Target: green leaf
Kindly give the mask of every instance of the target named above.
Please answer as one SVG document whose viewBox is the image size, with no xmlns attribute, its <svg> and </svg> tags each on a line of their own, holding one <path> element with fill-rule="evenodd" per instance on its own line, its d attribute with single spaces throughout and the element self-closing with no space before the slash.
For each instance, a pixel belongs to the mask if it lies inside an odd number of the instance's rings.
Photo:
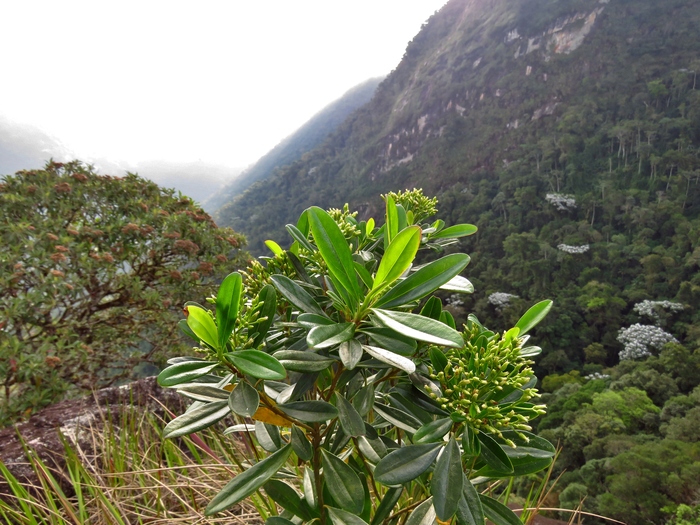
<svg viewBox="0 0 700 525">
<path fill-rule="evenodd" d="M 310 243 L 305 235 L 295 226 L 291 224 L 287 224 L 285 227 L 292 237 L 297 242 L 302 246 L 308 251 L 312 253 L 315 251 L 314 247 Z"/>
<path fill-rule="evenodd" d="M 312 445 L 301 428 L 293 425 L 291 431 L 291 444 L 298 458 L 304 461 L 309 461 L 313 456 L 313 449 Z"/>
<path fill-rule="evenodd" d="M 351 253 L 348 244 L 339 227 L 327 212 L 317 207 L 310 207 L 308 211 L 309 223 L 317 246 L 328 268 L 329 272 L 343 289 L 338 291 L 348 302 L 348 306 L 354 308 L 362 298 L 361 290 L 356 275 Z"/>
<path fill-rule="evenodd" d="M 456 253 L 443 257 L 424 266 L 396 285 L 377 302 L 375 306 L 390 309 L 421 299 L 447 283 L 461 272 L 468 264 L 470 260 L 469 255 Z"/>
<path fill-rule="evenodd" d="M 208 373 L 218 366 L 218 362 L 212 361 L 204 361 L 198 360 L 196 361 L 190 361 L 180 362 L 169 366 L 162 371 L 158 376 L 157 381 L 160 386 L 167 387 L 189 382 Z"/>
<path fill-rule="evenodd" d="M 549 458 L 554 456 L 556 452 L 555 447 L 547 440 L 541 437 L 526 431 L 502 431 L 503 438 L 512 440 L 516 444 L 516 448 L 507 447 L 505 450 L 507 455 L 511 458 L 515 458 L 529 456 L 540 458 Z M 521 435 L 527 438 L 523 439 Z"/>
<path fill-rule="evenodd" d="M 507 474 L 513 472 L 513 464 L 500 445 L 491 437 L 483 432 L 480 432 L 477 437 L 482 446 L 481 449 L 481 456 L 492 469 L 499 472 Z"/>
<path fill-rule="evenodd" d="M 416 444 L 442 441 L 442 438 L 449 432 L 453 425 L 453 421 L 449 418 L 442 418 L 423 425 L 413 436 L 413 442 Z"/>
<path fill-rule="evenodd" d="M 279 244 L 272 240 L 266 240 L 264 243 L 269 250 L 275 255 L 278 256 L 284 254 L 284 250 L 279 246 Z"/>
<path fill-rule="evenodd" d="M 462 496 L 463 482 L 463 474 L 460 449 L 453 435 L 438 459 L 433 475 L 431 486 L 431 493 L 433 497 L 433 504 L 438 518 L 442 521 L 446 521 L 450 520 L 457 510 L 459 502 Z"/>
<path fill-rule="evenodd" d="M 388 453 L 385 445 L 379 438 L 375 439 L 369 439 L 365 436 L 361 436 L 357 438 L 357 446 L 358 448 L 370 463 L 375 464 L 379 462 Z"/>
<path fill-rule="evenodd" d="M 186 307 L 188 314 L 187 319 L 187 323 L 189 327 L 199 339 L 214 349 L 219 349 L 218 340 L 218 333 L 216 325 L 209 312 L 199 307 L 192 305 Z"/>
<path fill-rule="evenodd" d="M 337 324 L 329 318 L 324 315 L 320 315 L 311 313 L 304 313 L 297 316 L 297 323 L 303 327 L 309 330 L 317 326 L 327 326 L 331 325 L 334 326 Z"/>
<path fill-rule="evenodd" d="M 387 490 L 376 510 L 370 525 L 380 525 L 391 513 L 399 499 L 403 491 L 403 486 L 393 487 Z"/>
<path fill-rule="evenodd" d="M 440 319 L 441 322 L 454 329 L 456 329 L 456 324 L 454 318 L 450 312 L 446 310 L 441 312 Z"/>
<path fill-rule="evenodd" d="M 387 196 L 386 201 L 386 208 L 384 245 L 386 250 L 398 233 L 399 229 L 398 211 L 392 196 Z"/>
<path fill-rule="evenodd" d="M 270 355 L 258 350 L 249 349 L 247 350 L 241 350 L 225 354 L 225 356 L 238 370 L 255 378 L 273 380 L 283 380 L 286 376 L 286 371 L 280 362 Z"/>
<path fill-rule="evenodd" d="M 463 482 L 463 487 L 462 496 L 460 499 L 456 515 L 457 519 L 459 525 L 484 525 L 484 513 L 478 492 L 467 477 L 465 475 Z"/>
<path fill-rule="evenodd" d="M 445 238 L 458 238 L 471 235 L 477 232 L 478 228 L 476 226 L 469 224 L 459 224 L 444 229 L 435 234 L 430 236 L 430 239 L 433 240 Z"/>
<path fill-rule="evenodd" d="M 374 403 L 374 396 L 375 390 L 373 384 L 368 384 L 359 390 L 352 400 L 353 405 L 361 416 L 366 416 L 372 408 Z"/>
<path fill-rule="evenodd" d="M 373 309 L 372 311 L 382 324 L 404 335 L 418 340 L 445 346 L 459 348 L 463 346 L 464 342 L 460 333 L 439 321 L 419 315 L 409 313 L 377 309 Z"/>
<path fill-rule="evenodd" d="M 506 477 L 521 476 L 542 471 L 550 466 L 553 460 L 551 457 L 546 458 L 536 457 L 527 455 L 525 456 L 511 458 L 512 470 L 511 472 L 500 471 L 487 465 L 481 468 L 477 473 L 478 476 L 482 476 L 494 478 L 501 478 Z"/>
<path fill-rule="evenodd" d="M 470 294 L 474 292 L 474 287 L 472 283 L 467 279 L 461 276 L 457 275 L 444 284 L 440 286 L 441 290 L 457 292 L 458 293 L 465 293 Z"/>
<path fill-rule="evenodd" d="M 368 289 L 372 289 L 374 285 L 374 280 L 368 270 L 361 264 L 355 261 L 354 263 L 357 274 L 361 280 Z"/>
<path fill-rule="evenodd" d="M 191 399 L 207 403 L 224 400 L 228 400 L 229 396 L 229 392 L 228 391 L 213 385 L 205 384 L 189 384 L 181 388 L 177 388 L 177 392 Z"/>
<path fill-rule="evenodd" d="M 262 344 L 269 330 L 273 323 L 277 308 L 277 296 L 275 288 L 269 284 L 264 286 L 258 295 L 259 309 L 259 317 L 249 332 L 250 333 L 258 332 L 253 341 L 253 346 L 257 348 Z"/>
<path fill-rule="evenodd" d="M 428 470 L 434 461 L 442 447 L 442 443 L 429 443 L 431 444 L 411 445 L 402 447 L 390 453 L 381 460 L 376 466 L 374 474 L 375 480 L 385 485 L 395 486 L 404 484 L 416 478 Z"/>
<path fill-rule="evenodd" d="M 353 338 L 355 330 L 355 323 L 341 323 L 325 326 L 317 326 L 311 329 L 307 335 L 307 343 L 311 348 L 318 349 L 328 348 L 349 340 Z"/>
<path fill-rule="evenodd" d="M 342 362 L 346 369 L 353 370 L 363 357 L 363 351 L 361 343 L 355 339 L 351 339 L 351 340 L 341 343 L 339 350 L 339 355 Z"/>
<path fill-rule="evenodd" d="M 318 304 L 309 293 L 296 283 L 284 275 L 275 274 L 270 278 L 277 289 L 289 302 L 303 312 L 314 313 L 321 316 L 326 317 L 326 315 Z"/>
<path fill-rule="evenodd" d="M 420 315 L 439 321 L 442 310 L 442 303 L 440 299 L 436 296 L 432 296 L 427 300 L 425 304 L 421 310 Z"/>
<path fill-rule="evenodd" d="M 381 361 L 399 369 L 411 375 L 416 369 L 415 363 L 410 359 L 384 349 L 367 345 L 363 345 L 362 348 L 369 354 Z"/>
<path fill-rule="evenodd" d="M 265 525 L 295 525 L 293 522 L 285 518 L 283 518 L 279 516 L 269 516 L 265 521 Z"/>
<path fill-rule="evenodd" d="M 305 422 L 324 422 L 333 419 L 338 416 L 338 410 L 328 402 L 318 400 L 316 401 L 300 401 L 279 405 L 278 408 L 294 419 Z"/>
<path fill-rule="evenodd" d="M 326 450 L 322 448 L 321 453 L 322 464 L 324 472 L 325 484 L 332 497 L 335 501 L 342 509 L 355 514 L 360 514 L 364 506 L 364 489 L 360 480 L 354 470 L 340 459 Z"/>
<path fill-rule="evenodd" d="M 218 330 L 218 338 L 219 348 L 225 348 L 230 336 L 234 329 L 238 314 L 242 287 L 242 279 L 240 273 L 231 273 L 224 279 L 219 288 L 216 298 L 216 318 Z"/>
<path fill-rule="evenodd" d="M 368 525 L 365 521 L 358 516 L 352 513 L 333 507 L 327 506 L 328 513 L 334 525 Z"/>
<path fill-rule="evenodd" d="M 273 501 L 292 514 L 301 518 L 305 521 L 310 521 L 317 517 L 317 513 L 313 512 L 306 501 L 301 498 L 295 489 L 286 483 L 272 478 L 271 480 L 264 484 L 263 488 L 267 494 L 271 497 Z"/>
<path fill-rule="evenodd" d="M 306 501 L 310 507 L 315 509 L 318 507 L 318 503 L 316 491 L 316 486 L 313 477 L 314 477 L 313 472 L 309 468 L 305 466 L 302 484 L 304 495 Z"/>
<path fill-rule="evenodd" d="M 246 380 L 241 380 L 231 392 L 228 398 L 228 403 L 231 410 L 234 413 L 244 417 L 252 417 L 259 407 L 259 395 L 256 389 L 250 385 Z"/>
<path fill-rule="evenodd" d="M 472 456 L 477 456 L 481 453 L 481 448 L 480 443 L 473 428 L 468 424 L 466 423 L 462 439 L 462 443 L 464 454 Z"/>
<path fill-rule="evenodd" d="M 414 355 L 417 348 L 417 344 L 416 340 L 402 335 L 388 328 L 377 327 L 362 328 L 362 332 L 365 333 L 381 348 L 389 349 L 393 352 L 406 357 Z"/>
<path fill-rule="evenodd" d="M 432 365 L 435 372 L 439 372 L 443 371 L 447 368 L 448 364 L 447 358 L 441 350 L 433 347 L 429 349 L 429 357 Z"/>
<path fill-rule="evenodd" d="M 356 437 L 365 435 L 365 425 L 363 419 L 357 411 L 340 393 L 336 392 L 336 407 L 338 411 L 338 416 L 340 424 L 345 434 L 351 437 Z"/>
<path fill-rule="evenodd" d="M 278 359 L 285 369 L 298 372 L 307 373 L 317 372 L 325 369 L 337 361 L 336 360 L 308 351 L 286 350 L 281 350 L 274 353 L 273 356 Z"/>
<path fill-rule="evenodd" d="M 198 342 L 199 338 L 195 334 L 188 325 L 186 319 L 180 319 L 178 322 L 178 327 L 182 333 L 191 339 Z"/>
<path fill-rule="evenodd" d="M 255 421 L 255 431 L 256 437 L 261 447 L 268 452 L 274 452 L 280 449 L 282 444 L 281 436 L 278 427 L 259 421 Z"/>
<path fill-rule="evenodd" d="M 251 495 L 277 473 L 280 468 L 284 465 L 292 451 L 291 445 L 288 444 L 278 451 L 241 473 L 235 476 L 212 500 L 206 508 L 205 515 L 210 516 L 227 509 Z"/>
<path fill-rule="evenodd" d="M 496 525 L 522 525 L 522 523 L 516 514 L 503 504 L 494 499 L 484 495 L 479 495 L 485 516 Z"/>
<path fill-rule="evenodd" d="M 168 423 L 163 430 L 163 438 L 172 438 L 190 434 L 209 427 L 230 414 L 230 410 L 227 401 L 218 401 L 209 403 L 186 412 Z"/>
<path fill-rule="evenodd" d="M 374 279 L 373 291 L 390 284 L 400 277 L 411 265 L 420 246 L 421 236 L 421 229 L 417 226 L 412 226 L 401 231 L 390 243 L 382 258 Z"/>
<path fill-rule="evenodd" d="M 434 498 L 430 497 L 413 510 L 410 514 L 404 525 L 432 525 L 436 523 L 436 512 L 434 506 Z"/>
<path fill-rule="evenodd" d="M 374 402 L 374 411 L 383 417 L 383 418 L 409 433 L 414 433 L 422 426 L 422 422 L 413 416 L 403 411 L 390 406 Z"/>
<path fill-rule="evenodd" d="M 550 300 L 544 300 L 532 306 L 520 319 L 516 324 L 515 327 L 520 329 L 519 336 L 521 337 L 542 321 L 552 307 L 553 302 Z"/>
</svg>

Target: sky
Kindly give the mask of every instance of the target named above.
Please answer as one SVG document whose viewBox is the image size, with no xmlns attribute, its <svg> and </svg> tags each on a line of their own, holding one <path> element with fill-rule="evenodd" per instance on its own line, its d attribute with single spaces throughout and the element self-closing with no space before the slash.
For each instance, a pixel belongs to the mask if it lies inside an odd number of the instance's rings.
<svg viewBox="0 0 700 525">
<path fill-rule="evenodd" d="M 35 127 L 61 142 L 64 148 L 85 160 L 101 159 L 135 165 L 150 160 L 177 162 L 200 161 L 241 168 L 254 162 L 329 103 L 368 78 L 386 75 L 399 64 L 408 42 L 419 32 L 421 26 L 447 0 L 207 0 L 189 1 L 123 0 L 55 1 L 0 1 L 0 117 L 17 124 Z"/>
</svg>

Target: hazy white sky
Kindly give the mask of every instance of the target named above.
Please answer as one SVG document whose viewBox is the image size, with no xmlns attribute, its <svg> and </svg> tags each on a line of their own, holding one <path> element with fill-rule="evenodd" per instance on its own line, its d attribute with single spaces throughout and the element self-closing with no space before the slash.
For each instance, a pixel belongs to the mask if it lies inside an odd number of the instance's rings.
<svg viewBox="0 0 700 525">
<path fill-rule="evenodd" d="M 447 0 L 262 0 L 134 1 L 0 0 L 0 115 L 20 123 L 33 124 L 52 135 L 83 159 L 104 158 L 132 163 L 153 159 L 180 161 L 197 160 L 241 167 L 255 161 L 319 110 L 359 82 L 390 72 L 399 62 L 407 45 L 423 24 Z"/>
</svg>

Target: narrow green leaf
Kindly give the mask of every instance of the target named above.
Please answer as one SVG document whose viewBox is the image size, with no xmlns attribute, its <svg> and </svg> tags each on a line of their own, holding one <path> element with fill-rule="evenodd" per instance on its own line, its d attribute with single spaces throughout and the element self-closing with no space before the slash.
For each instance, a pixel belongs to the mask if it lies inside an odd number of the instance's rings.
<svg viewBox="0 0 700 525">
<path fill-rule="evenodd" d="M 361 343 L 355 339 L 351 339 L 340 344 L 339 355 L 342 362 L 346 369 L 353 370 L 363 357 L 363 351 Z"/>
<path fill-rule="evenodd" d="M 163 438 L 173 438 L 190 434 L 209 427 L 230 414 L 230 410 L 227 401 L 218 401 L 209 403 L 186 412 L 168 423 L 163 430 Z"/>
<path fill-rule="evenodd" d="M 462 442 L 463 450 L 466 455 L 475 456 L 479 456 L 481 449 L 480 443 L 473 428 L 468 424 L 466 424 L 462 438 Z"/>
<path fill-rule="evenodd" d="M 379 525 L 391 514 L 403 491 L 403 486 L 393 487 L 387 490 L 376 510 L 370 525 Z"/>
<path fill-rule="evenodd" d="M 449 311 L 446 310 L 441 312 L 440 319 L 441 322 L 454 329 L 456 329 L 456 323 L 453 316 L 452 315 Z"/>
<path fill-rule="evenodd" d="M 242 279 L 240 273 L 231 273 L 224 279 L 219 288 L 216 299 L 216 319 L 218 331 L 218 338 L 219 348 L 225 348 L 230 336 L 234 329 L 238 314 L 242 287 Z"/>
<path fill-rule="evenodd" d="M 386 203 L 385 230 L 384 241 L 385 251 L 391 242 L 398 233 L 398 211 L 392 196 L 387 196 Z"/>
<path fill-rule="evenodd" d="M 399 369 L 411 375 L 416 369 L 415 363 L 410 359 L 384 349 L 367 345 L 363 345 L 362 348 L 369 354 L 381 361 Z"/>
<path fill-rule="evenodd" d="M 375 226 L 375 222 L 373 218 L 369 218 L 366 225 L 366 229 L 365 232 L 367 236 L 371 235 L 371 234 L 374 230 Z"/>
<path fill-rule="evenodd" d="M 385 445 L 379 438 L 373 439 L 369 439 L 365 436 L 361 436 L 357 438 L 357 447 L 369 462 L 376 465 L 388 453 Z"/>
<path fill-rule="evenodd" d="M 213 385 L 203 384 L 189 384 L 177 389 L 177 392 L 191 399 L 207 403 L 224 400 L 228 400 L 229 396 L 229 392 L 228 391 Z"/>
<path fill-rule="evenodd" d="M 249 349 L 247 350 L 241 350 L 225 354 L 225 356 L 238 370 L 255 378 L 273 380 L 283 380 L 286 376 L 286 371 L 280 362 L 270 355 L 258 350 Z"/>
<path fill-rule="evenodd" d="M 438 459 L 433 475 L 431 486 L 431 493 L 433 497 L 433 504 L 437 517 L 442 521 L 446 521 L 450 520 L 457 510 L 459 502 L 462 496 L 463 484 L 463 473 L 461 461 L 461 452 L 453 435 Z"/>
<path fill-rule="evenodd" d="M 439 443 L 429 443 L 431 444 L 411 445 L 402 447 L 390 453 L 381 460 L 376 466 L 374 475 L 376 481 L 385 485 L 395 486 L 404 484 L 416 478 L 425 472 L 431 466 L 443 445 Z"/>
<path fill-rule="evenodd" d="M 442 441 L 442 438 L 449 432 L 453 425 L 453 421 L 449 418 L 442 418 L 423 425 L 414 435 L 413 440 L 415 444 L 435 442 Z"/>
<path fill-rule="evenodd" d="M 436 522 L 436 512 L 434 506 L 434 498 L 430 497 L 413 510 L 410 514 L 404 525 L 434 525 Z"/>
<path fill-rule="evenodd" d="M 496 525 L 522 525 L 521 521 L 516 514 L 503 504 L 494 499 L 484 495 L 479 495 L 485 516 Z"/>
<path fill-rule="evenodd" d="M 362 332 L 367 334 L 380 348 L 384 348 L 405 357 L 409 357 L 415 354 L 417 348 L 417 344 L 416 340 L 402 335 L 391 329 L 382 327 L 368 327 L 362 329 Z"/>
<path fill-rule="evenodd" d="M 314 513 L 305 500 L 302 499 L 294 488 L 282 481 L 272 479 L 264 484 L 263 488 L 267 494 L 271 497 L 274 502 L 278 504 L 284 509 L 301 518 L 305 521 L 310 521 L 317 517 L 317 513 Z"/>
<path fill-rule="evenodd" d="M 287 224 L 285 227 L 292 237 L 297 242 L 308 251 L 312 253 L 316 250 L 314 248 L 310 243 L 305 235 L 295 226 L 291 224 Z"/>
<path fill-rule="evenodd" d="M 456 515 L 457 519 L 459 525 L 484 525 L 484 513 L 478 492 L 467 477 L 465 475 L 463 482 L 463 489 Z"/>
<path fill-rule="evenodd" d="M 269 284 L 264 286 L 258 295 L 259 309 L 259 316 L 249 333 L 257 332 L 252 346 L 256 348 L 262 344 L 269 330 L 273 323 L 277 308 L 277 296 L 275 288 Z"/>
<path fill-rule="evenodd" d="M 291 431 L 291 444 L 298 458 L 304 461 L 309 461 L 313 456 L 313 449 L 312 445 L 306 436 L 303 430 L 293 424 Z"/>
<path fill-rule="evenodd" d="M 446 357 L 443 352 L 439 349 L 434 347 L 429 349 L 429 357 L 434 370 L 438 372 L 444 371 L 448 365 L 448 361 Z"/>
<path fill-rule="evenodd" d="M 228 398 L 228 403 L 231 410 L 234 413 L 244 417 L 252 417 L 259 407 L 259 395 L 256 389 L 250 385 L 246 380 L 241 380 L 231 392 Z"/>
<path fill-rule="evenodd" d="M 328 402 L 318 400 L 316 401 L 300 401 L 278 405 L 278 408 L 294 419 L 305 422 L 324 422 L 333 419 L 338 416 L 338 410 Z"/>
<path fill-rule="evenodd" d="M 293 305 L 303 312 L 313 313 L 325 317 L 327 316 L 309 293 L 296 283 L 284 275 L 275 274 L 270 278 L 278 291 Z"/>
<path fill-rule="evenodd" d="M 356 437 L 365 435 L 365 425 L 363 419 L 357 411 L 340 393 L 336 392 L 336 407 L 338 411 L 338 418 L 345 434 L 351 437 Z"/>
<path fill-rule="evenodd" d="M 162 371 L 158 376 L 157 381 L 160 386 L 167 387 L 189 382 L 206 374 L 218 366 L 218 362 L 212 361 L 198 361 L 191 361 L 179 362 L 169 366 Z"/>
<path fill-rule="evenodd" d="M 178 327 L 182 333 L 191 339 L 198 342 L 199 338 L 195 334 L 188 325 L 186 319 L 182 319 L 178 321 Z"/>
<path fill-rule="evenodd" d="M 317 372 L 325 369 L 337 361 L 333 359 L 309 351 L 281 350 L 274 353 L 273 356 L 278 359 L 285 369 L 298 372 L 307 373 Z"/>
<path fill-rule="evenodd" d="M 351 401 L 353 405 L 361 416 L 366 416 L 373 407 L 375 390 L 373 384 L 368 384 L 360 389 Z"/>
<path fill-rule="evenodd" d="M 335 325 L 336 323 L 324 315 L 320 315 L 311 313 L 304 313 L 297 316 L 297 323 L 305 328 L 309 330 L 317 326 L 322 326 Z"/>
<path fill-rule="evenodd" d="M 336 456 L 322 448 L 321 451 L 321 456 L 324 473 L 325 484 L 332 497 L 335 501 L 342 509 L 355 514 L 360 514 L 364 506 L 364 489 L 362 483 L 353 469 Z"/>
<path fill-rule="evenodd" d="M 292 451 L 291 444 L 284 447 L 259 463 L 239 474 L 230 482 L 214 497 L 205 510 L 205 515 L 210 516 L 227 509 L 251 495 L 269 480 L 284 465 Z"/>
<path fill-rule="evenodd" d="M 374 280 L 368 270 L 361 264 L 355 261 L 354 263 L 357 274 L 368 289 L 371 290 L 374 285 Z"/>
<path fill-rule="evenodd" d="M 372 311 L 382 324 L 404 335 L 418 340 L 445 346 L 459 348 L 463 346 L 464 342 L 460 333 L 439 321 L 419 315 L 409 313 L 377 309 L 373 309 Z"/>
<path fill-rule="evenodd" d="M 318 502 L 313 472 L 309 468 L 305 466 L 302 484 L 305 499 L 311 508 L 316 509 L 318 506 Z"/>
<path fill-rule="evenodd" d="M 281 255 L 285 252 L 284 251 L 279 245 L 279 244 L 272 240 L 267 240 L 264 242 L 266 246 L 273 254 L 277 256 Z"/>
<path fill-rule="evenodd" d="M 465 293 L 470 294 L 474 292 L 474 287 L 472 283 L 467 279 L 461 276 L 457 275 L 444 284 L 440 286 L 441 290 L 457 292 L 458 293 Z"/>
<path fill-rule="evenodd" d="M 539 347 L 535 346 L 530 346 L 528 347 L 522 348 L 520 351 L 520 355 L 523 357 L 536 357 L 536 356 L 541 354 L 543 350 Z"/>
<path fill-rule="evenodd" d="M 216 325 L 210 315 L 209 312 L 197 306 L 190 305 L 185 308 L 188 310 L 187 323 L 189 327 L 199 339 L 214 349 L 219 349 L 218 338 L 218 333 Z"/>
<path fill-rule="evenodd" d="M 280 449 L 282 445 L 281 435 L 278 427 L 259 421 L 255 421 L 255 431 L 256 437 L 261 447 L 268 452 L 274 452 Z"/>
<path fill-rule="evenodd" d="M 338 323 L 333 325 L 323 326 L 316 326 L 309 331 L 307 335 L 307 343 L 311 348 L 318 349 L 328 348 L 349 340 L 353 338 L 355 330 L 355 323 Z"/>
<path fill-rule="evenodd" d="M 348 244 L 339 227 L 327 212 L 317 207 L 308 208 L 309 223 L 317 246 L 328 268 L 329 272 L 344 289 L 337 291 L 343 295 L 351 302 L 347 305 L 353 307 L 358 304 L 362 296 Z"/>
<path fill-rule="evenodd" d="M 547 314 L 551 309 L 553 302 L 550 300 L 545 300 L 534 305 L 522 316 L 515 326 L 520 329 L 519 336 L 521 337 L 542 321 Z"/>
<path fill-rule="evenodd" d="M 469 224 L 459 224 L 444 229 L 435 234 L 429 237 L 432 240 L 447 238 L 458 238 L 471 235 L 477 232 L 478 228 L 476 226 Z"/>
<path fill-rule="evenodd" d="M 390 406 L 375 402 L 374 407 L 374 411 L 396 426 L 410 433 L 414 433 L 422 426 L 422 422 L 413 416 L 399 409 Z"/>
<path fill-rule="evenodd" d="M 420 315 L 439 321 L 442 310 L 442 303 L 440 299 L 436 296 L 432 296 L 427 300 L 425 304 L 421 310 Z"/>
<path fill-rule="evenodd" d="M 469 255 L 457 253 L 443 257 L 424 266 L 397 284 L 377 302 L 375 306 L 390 309 L 421 299 L 447 283 L 461 272 L 468 264 L 470 260 Z"/>
<path fill-rule="evenodd" d="M 513 464 L 500 445 L 491 437 L 483 432 L 480 432 L 477 436 L 479 441 L 482 445 L 481 450 L 481 456 L 490 467 L 496 471 L 507 474 L 513 472 Z"/>
<path fill-rule="evenodd" d="M 368 525 L 363 519 L 356 515 L 350 512 L 344 511 L 344 510 L 328 506 L 326 507 L 334 525 Z"/>
<path fill-rule="evenodd" d="M 413 261 L 420 246 L 421 236 L 421 229 L 417 226 L 412 226 L 401 231 L 390 243 L 382 258 L 374 279 L 373 291 L 388 285 L 397 279 L 409 268 Z"/>
</svg>

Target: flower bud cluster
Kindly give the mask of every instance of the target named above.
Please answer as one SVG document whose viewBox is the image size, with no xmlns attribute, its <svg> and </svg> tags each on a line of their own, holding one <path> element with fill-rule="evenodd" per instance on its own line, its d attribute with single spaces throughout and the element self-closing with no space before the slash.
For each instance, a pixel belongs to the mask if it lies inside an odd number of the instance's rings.
<svg viewBox="0 0 700 525">
<path fill-rule="evenodd" d="M 490 304 L 495 307 L 498 311 L 505 309 L 510 303 L 511 299 L 518 298 L 517 295 L 501 292 L 496 292 L 489 295 L 487 299 Z"/>
<path fill-rule="evenodd" d="M 444 370 L 434 370 L 429 366 L 431 378 L 441 386 L 442 394 L 429 393 L 440 405 L 442 409 L 451 412 L 453 416 L 465 419 L 473 428 L 502 437 L 502 430 L 530 430 L 529 421 L 544 413 L 544 405 L 535 405 L 529 401 L 539 396 L 535 388 L 524 388 L 531 380 L 533 373 L 529 365 L 533 362 L 519 355 L 523 341 L 495 334 L 487 338 L 482 328 L 475 324 L 470 328 L 466 326 L 463 335 L 465 346 L 459 349 L 448 349 L 445 353 L 448 363 Z"/>
<path fill-rule="evenodd" d="M 624 348 L 619 355 L 620 360 L 638 359 L 650 356 L 651 354 L 650 348 L 660 349 L 666 344 L 670 342 L 678 343 L 677 339 L 657 326 L 651 325 L 643 325 L 638 323 L 626 328 L 621 329 L 618 334 L 617 340 L 624 344 Z"/>
<path fill-rule="evenodd" d="M 576 208 L 576 203 L 575 199 L 572 195 L 568 195 L 556 193 L 548 193 L 545 198 L 548 202 L 555 206 L 556 209 L 562 211 L 567 211 Z"/>
<path fill-rule="evenodd" d="M 587 244 L 578 246 L 563 244 L 558 244 L 557 249 L 566 253 L 573 254 L 582 254 L 588 251 L 591 247 Z"/>
<path fill-rule="evenodd" d="M 659 310 L 665 310 L 675 312 L 681 311 L 685 308 L 683 304 L 669 301 L 657 301 L 645 300 L 636 304 L 633 309 L 637 313 L 641 316 L 644 316 L 658 323 L 660 320 Z"/>
</svg>

